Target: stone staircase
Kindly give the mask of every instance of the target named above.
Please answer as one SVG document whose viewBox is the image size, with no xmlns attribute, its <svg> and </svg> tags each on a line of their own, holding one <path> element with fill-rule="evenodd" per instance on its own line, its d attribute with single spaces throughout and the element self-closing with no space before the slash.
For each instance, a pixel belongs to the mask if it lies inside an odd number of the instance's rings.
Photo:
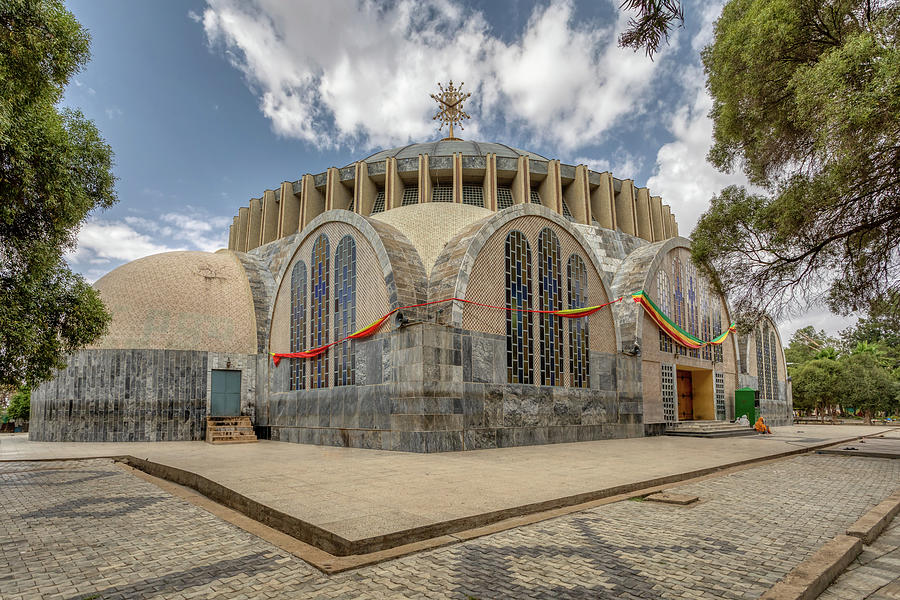
<svg viewBox="0 0 900 600">
<path fill-rule="evenodd" d="M 673 424 L 669 424 L 666 429 L 665 435 L 710 438 L 731 437 L 757 435 L 757 433 L 752 427 L 740 425 L 726 421 L 683 421 Z"/>
<path fill-rule="evenodd" d="M 206 442 L 213 444 L 222 444 L 245 443 L 258 442 L 249 416 L 236 416 L 232 417 L 218 416 L 207 416 Z"/>
</svg>

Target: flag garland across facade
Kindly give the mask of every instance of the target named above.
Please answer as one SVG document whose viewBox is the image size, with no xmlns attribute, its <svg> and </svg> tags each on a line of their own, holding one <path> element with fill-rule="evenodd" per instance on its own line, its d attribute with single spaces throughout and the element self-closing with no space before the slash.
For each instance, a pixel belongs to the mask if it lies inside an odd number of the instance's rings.
<svg viewBox="0 0 900 600">
<path fill-rule="evenodd" d="M 697 349 L 707 345 L 721 345 L 730 333 L 736 332 L 736 324 L 732 323 L 723 333 L 711 340 L 705 341 L 687 332 L 672 321 L 668 316 L 661 312 L 645 292 L 642 290 L 631 295 L 634 301 L 642 305 L 646 312 L 659 327 L 677 343 L 692 349 Z"/>
<path fill-rule="evenodd" d="M 343 338 L 313 349 L 290 353 L 270 353 L 275 366 L 279 365 L 282 358 L 313 358 L 322 354 L 332 347 L 349 340 L 367 337 L 376 333 L 385 322 L 395 313 L 402 310 L 455 301 L 481 307 L 512 312 L 522 312 L 548 314 L 566 318 L 580 318 L 590 316 L 605 307 L 623 300 L 620 298 L 600 305 L 580 308 L 556 310 L 541 310 L 510 308 L 495 306 L 458 298 L 451 298 L 396 308 L 367 326 Z"/>
</svg>

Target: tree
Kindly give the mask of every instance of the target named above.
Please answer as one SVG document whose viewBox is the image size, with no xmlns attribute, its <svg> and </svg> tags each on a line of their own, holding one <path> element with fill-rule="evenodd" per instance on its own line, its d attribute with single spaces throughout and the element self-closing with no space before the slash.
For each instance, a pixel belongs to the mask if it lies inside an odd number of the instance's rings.
<svg viewBox="0 0 900 600">
<path fill-rule="evenodd" d="M 11 397 L 9 406 L 7 410 L 8 417 L 14 420 L 28 420 L 30 417 L 30 397 L 31 393 L 29 388 L 25 387 L 20 389 Z"/>
<path fill-rule="evenodd" d="M 58 0 L 6 0 L 0 4 L 0 384 L 33 386 L 51 377 L 53 369 L 65 366 L 64 355 L 98 339 L 110 319 L 96 291 L 68 269 L 62 254 L 75 245 L 78 228 L 93 210 L 111 206 L 115 201 L 111 151 L 92 122 L 78 112 L 57 107 L 69 80 L 89 59 L 89 35 Z"/>
<path fill-rule="evenodd" d="M 636 50 L 643 48 L 647 56 L 652 59 L 654 54 L 658 51 L 662 41 L 668 42 L 670 30 L 683 25 L 684 21 L 683 9 L 680 0 L 624 0 L 620 5 L 620 9 L 637 11 L 637 16 L 629 20 L 628 27 L 620 36 L 618 42 L 621 47 L 627 47 Z"/>
<path fill-rule="evenodd" d="M 835 341 L 827 336 L 824 330 L 817 331 L 813 326 L 807 326 L 796 331 L 785 349 L 785 359 L 791 372 L 802 364 L 818 358 L 829 358 L 836 359 Z"/>
<path fill-rule="evenodd" d="M 896 409 L 896 399 L 898 388 L 898 383 L 880 362 L 877 354 L 872 347 L 863 347 L 858 351 L 844 357 L 842 361 L 845 365 L 843 378 L 841 387 L 844 394 L 844 404 L 855 408 L 863 414 L 867 423 L 871 423 L 872 416 L 879 412 L 889 412 Z"/>
<path fill-rule="evenodd" d="M 808 413 L 813 410 L 817 410 L 821 413 L 833 413 L 836 406 L 842 403 L 843 395 L 843 383 L 845 376 L 845 369 L 843 364 L 836 360 L 829 358 L 819 358 L 804 363 L 795 368 L 791 376 L 794 408 Z"/>
<path fill-rule="evenodd" d="M 801 303 L 810 304 L 823 295 L 830 309 L 844 314 L 864 309 L 900 291 L 900 50 L 900 3 L 874 0 L 730 0 L 716 24 L 713 43 L 703 50 L 702 57 L 713 101 L 714 143 L 707 158 L 722 172 L 740 168 L 759 192 L 730 186 L 714 197 L 692 234 L 694 260 L 712 274 L 720 289 L 736 300 L 735 309 L 753 318 L 762 312 L 780 315 Z"/>
</svg>

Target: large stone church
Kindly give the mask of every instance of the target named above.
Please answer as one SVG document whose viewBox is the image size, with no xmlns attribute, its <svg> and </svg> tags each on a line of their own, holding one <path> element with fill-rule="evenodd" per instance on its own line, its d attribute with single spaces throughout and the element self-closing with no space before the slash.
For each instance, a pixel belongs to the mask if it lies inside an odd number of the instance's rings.
<svg viewBox="0 0 900 600">
<path fill-rule="evenodd" d="M 113 270 L 94 284 L 114 317 L 109 331 L 98 343 L 69 357 L 68 367 L 33 393 L 30 439 L 49 441 L 203 440 L 207 415 L 248 415 L 260 437 L 289 442 L 417 452 L 450 451 L 655 435 L 677 422 L 732 420 L 735 388 L 758 389 L 762 415 L 775 426 L 791 421 L 791 395 L 778 328 L 767 318 L 748 336 L 726 335 L 723 343 L 692 348 L 678 343 L 631 294 L 643 291 L 667 321 L 698 340 L 714 340 L 729 332 L 730 308 L 690 262 L 690 240 L 679 236 L 675 215 L 661 199 L 632 181 L 496 143 L 453 139 L 387 149 L 345 166 L 283 183 L 240 208 L 230 229 L 228 248 L 214 252 L 170 252 L 139 259 Z M 588 315 L 571 319 L 566 310 L 599 306 Z M 344 339 L 389 315 L 367 335 Z"/>
</svg>

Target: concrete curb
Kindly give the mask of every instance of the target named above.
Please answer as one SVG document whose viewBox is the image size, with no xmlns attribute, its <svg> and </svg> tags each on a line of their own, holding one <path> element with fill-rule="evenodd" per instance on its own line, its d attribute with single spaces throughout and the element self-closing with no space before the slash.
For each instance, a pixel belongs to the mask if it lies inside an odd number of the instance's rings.
<svg viewBox="0 0 900 600">
<path fill-rule="evenodd" d="M 870 510 L 858 520 L 847 530 L 846 534 L 860 539 L 866 545 L 870 545 L 883 531 L 900 511 L 900 489 Z"/>
<path fill-rule="evenodd" d="M 862 541 L 858 538 L 839 534 L 811 557 L 796 567 L 782 580 L 761 596 L 761 600 L 814 600 L 827 588 L 862 551 Z"/>
<path fill-rule="evenodd" d="M 826 544 L 814 555 L 796 567 L 760 598 L 764 600 L 815 600 L 861 553 L 863 545 L 870 545 L 889 524 L 900 511 L 900 489 L 886 499 L 871 509 L 851 526 L 844 535 L 839 535 Z"/>
</svg>

